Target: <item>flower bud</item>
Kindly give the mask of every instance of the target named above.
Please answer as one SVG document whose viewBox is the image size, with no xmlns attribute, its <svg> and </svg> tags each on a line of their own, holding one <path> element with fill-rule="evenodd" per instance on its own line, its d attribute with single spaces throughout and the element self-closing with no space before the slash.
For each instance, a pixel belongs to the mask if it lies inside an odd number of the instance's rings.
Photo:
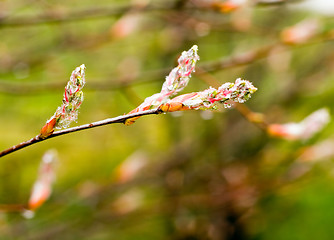
<svg viewBox="0 0 334 240">
<path fill-rule="evenodd" d="M 178 60 L 178 66 L 172 70 L 168 76 L 167 76 L 165 81 L 160 92 L 153 95 L 145 99 L 143 103 L 135 109 L 128 113 L 129 114 L 146 110 L 157 107 L 163 103 L 167 102 L 171 97 L 175 95 L 179 92 L 183 90 L 188 83 L 191 76 L 191 73 L 195 71 L 195 67 L 196 63 L 199 59 L 197 52 L 199 47 L 195 44 L 192 48 L 187 51 L 182 52 L 182 53 Z M 125 121 L 125 125 L 130 125 L 134 123 L 139 117 L 128 119 Z"/>
<path fill-rule="evenodd" d="M 46 138 L 52 134 L 55 129 L 67 128 L 71 122 L 76 121 L 78 116 L 78 110 L 82 103 L 84 98 L 81 90 L 85 84 L 85 65 L 83 64 L 76 68 L 72 73 L 70 79 L 65 88 L 62 104 L 61 106 L 57 108 L 56 112 L 54 114 L 41 129 L 39 137 Z"/>
</svg>

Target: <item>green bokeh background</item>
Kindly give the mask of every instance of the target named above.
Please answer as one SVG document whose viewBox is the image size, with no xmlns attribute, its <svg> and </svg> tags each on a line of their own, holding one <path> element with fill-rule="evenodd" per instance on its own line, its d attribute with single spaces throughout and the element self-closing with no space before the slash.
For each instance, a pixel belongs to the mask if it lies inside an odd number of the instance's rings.
<svg viewBox="0 0 334 240">
<path fill-rule="evenodd" d="M 4 210 L 0 213 L 0 239 L 87 239 L 91 240 L 114 239 L 233 239 L 276 240 L 333 239 L 334 191 L 333 153 L 324 157 L 310 156 L 310 162 L 297 162 L 302 152 L 324 141 L 330 142 L 327 148 L 334 148 L 333 127 L 331 122 L 317 135 L 306 141 L 288 141 L 271 137 L 257 126 L 246 120 L 235 108 L 211 113 L 197 111 L 143 117 L 131 126 L 117 124 L 101 127 L 51 139 L 0 158 L 0 201 Z M 195 44 L 199 46 L 199 67 L 271 45 L 271 51 L 264 57 L 256 58 L 246 64 L 216 70 L 209 73 L 221 83 L 232 82 L 239 77 L 252 81 L 258 90 L 246 104 L 252 111 L 263 113 L 269 123 L 298 122 L 317 109 L 325 107 L 334 112 L 333 46 L 332 37 L 333 19 L 301 9 L 291 8 L 294 3 L 261 5 L 249 0 L 249 5 L 228 13 L 219 11 L 203 1 L 140 1 L 119 1 L 25 1 L 0 1 L 0 148 L 4 149 L 36 136 L 43 125 L 61 103 L 63 89 L 75 67 L 86 64 L 85 99 L 80 109 L 78 125 L 121 115 L 131 111 L 147 97 L 159 91 L 168 71 L 173 68 L 180 53 Z M 48 149 L 55 149 L 59 155 L 56 170 L 57 177 L 51 198 L 36 211 L 32 219 L 25 219 L 21 213 L 5 211 L 7 204 L 24 204 L 28 201 L 31 188 L 36 178 L 42 156 Z M 282 30 L 308 18 L 318 19 L 319 25 L 318 34 L 303 44 L 291 45 L 283 44 L 280 38 Z M 108 14 L 94 18 L 82 19 L 49 23 L 28 24 L 28 19 L 56 18 L 89 9 L 94 14 L 137 4 L 160 9 L 151 10 L 135 7 L 120 14 Z M 146 164 L 130 181 L 120 182 L 117 168 L 130 157 L 134 159 L 143 158 Z M 185 92 L 199 91 L 210 87 L 202 77 L 194 74 Z M 299 176 L 289 175 L 295 167 L 308 170 Z M 120 29 L 134 26 L 128 34 L 121 36 Z M 131 15 L 129 22 L 119 24 Z"/>
</svg>

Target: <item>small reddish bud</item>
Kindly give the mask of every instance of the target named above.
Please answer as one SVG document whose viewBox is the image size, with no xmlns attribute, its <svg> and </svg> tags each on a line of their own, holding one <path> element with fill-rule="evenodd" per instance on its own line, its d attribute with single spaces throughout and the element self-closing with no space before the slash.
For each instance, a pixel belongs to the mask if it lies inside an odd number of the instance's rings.
<svg viewBox="0 0 334 240">
<path fill-rule="evenodd" d="M 213 7 L 219 11 L 223 13 L 229 13 L 239 8 L 240 6 L 240 4 L 235 3 L 232 1 L 225 1 L 227 2 L 219 3 L 213 3 Z"/>
<path fill-rule="evenodd" d="M 178 102 L 169 102 L 171 103 L 166 103 L 159 106 L 159 109 L 164 112 L 172 112 L 186 110 L 190 108 L 185 107 L 182 103 Z M 185 108 L 187 109 L 184 109 Z"/>
<path fill-rule="evenodd" d="M 127 127 L 128 126 L 134 123 L 139 117 L 133 117 L 135 118 L 126 119 L 124 123 Z"/>
<path fill-rule="evenodd" d="M 286 126 L 279 124 L 270 124 L 267 129 L 268 134 L 272 136 L 284 138 L 289 140 L 293 140 L 296 139 L 296 134 L 292 133 L 294 132 L 292 127 Z"/>
<path fill-rule="evenodd" d="M 56 117 L 52 117 L 51 119 L 47 121 L 47 122 L 42 128 L 40 132 L 40 133 L 39 137 L 43 139 L 47 138 L 49 136 L 54 132 L 54 128 L 56 124 L 57 120 Z"/>
</svg>

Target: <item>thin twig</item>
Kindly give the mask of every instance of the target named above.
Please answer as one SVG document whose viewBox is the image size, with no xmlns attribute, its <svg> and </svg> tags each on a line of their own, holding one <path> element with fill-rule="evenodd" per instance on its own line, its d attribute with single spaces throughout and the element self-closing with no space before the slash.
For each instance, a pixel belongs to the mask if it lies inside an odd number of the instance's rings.
<svg viewBox="0 0 334 240">
<path fill-rule="evenodd" d="M 42 138 L 38 135 L 24 142 L 20 143 L 0 152 L 0 157 L 2 157 L 8 154 L 31 145 L 48 139 L 67 134 L 87 129 L 116 123 L 124 123 L 125 121 L 126 120 L 131 118 L 138 117 L 146 115 L 158 114 L 162 113 L 161 110 L 157 109 L 151 109 L 153 110 L 148 110 L 136 113 L 124 115 L 112 118 L 110 118 L 95 122 L 78 126 L 62 130 L 55 132 L 48 137 L 46 138 Z"/>
<path fill-rule="evenodd" d="M 145 12 L 152 11 L 175 10 L 182 9 L 189 10 L 216 11 L 213 5 L 211 4 L 193 1 L 192 0 L 192 4 L 186 5 L 185 2 L 187 1 L 180 1 L 181 4 L 169 4 L 171 3 L 156 5 L 158 4 L 154 4 L 140 5 L 132 4 L 124 6 L 112 7 L 104 6 L 106 7 L 92 7 L 85 9 L 74 10 L 59 12 L 61 11 L 52 11 L 38 15 L 29 16 L 13 17 L 6 15 L 6 13 L 2 13 L 0 20 L 0 27 L 21 27 L 38 25 L 43 24 L 50 24 L 69 23 L 74 21 L 78 21 L 103 18 L 115 16 L 121 16 L 129 12 L 138 11 Z M 255 1 L 254 6 L 265 6 L 280 5 L 288 2 L 285 0 L 269 1 L 263 0 Z M 301 0 L 299 0 L 293 0 L 297 2 Z"/>
<path fill-rule="evenodd" d="M 267 130 L 268 126 L 269 125 L 265 119 L 264 115 L 262 113 L 254 112 L 244 105 L 239 103 L 234 104 L 234 108 L 250 122 L 255 124 L 260 128 L 265 131 Z"/>
<path fill-rule="evenodd" d="M 291 48 L 301 48 L 316 44 L 334 40 L 334 34 L 330 33 L 325 34 L 319 34 L 315 40 L 311 40 L 303 44 L 291 45 L 279 42 L 238 54 L 213 61 L 201 63 L 199 67 L 207 72 L 213 72 L 232 68 L 254 63 L 254 61 L 264 59 L 270 55 L 274 49 L 282 49 L 279 51 L 285 51 Z M 169 68 L 162 68 L 160 69 L 148 71 L 141 75 L 146 76 L 139 81 L 138 80 L 134 81 L 133 77 L 126 76 L 113 79 L 113 81 L 98 82 L 89 84 L 86 89 L 90 90 L 104 91 L 108 90 L 121 89 L 128 86 L 136 84 L 144 84 L 155 81 L 169 72 Z M 55 89 L 62 89 L 65 83 L 53 82 L 45 83 L 23 82 L 16 83 L 9 81 L 0 80 L 0 93 L 20 95 L 36 94 L 40 92 L 45 93 L 49 91 L 53 91 Z M 199 74 L 196 71 L 194 75 Z M 1 26 L 1 19 L 0 24 Z"/>
<path fill-rule="evenodd" d="M 0 27 L 22 27 L 35 25 L 46 24 L 50 24 L 69 23 L 75 21 L 77 21 L 102 18 L 114 16 L 120 16 L 129 12 L 130 11 L 144 11 L 167 10 L 173 8 L 173 6 L 167 5 L 155 6 L 151 5 L 141 6 L 131 5 L 127 5 L 129 6 L 113 7 L 92 8 L 77 10 L 73 10 L 65 12 L 52 12 L 41 14 L 42 15 L 26 16 L 12 18 L 9 16 L 2 17 L 0 20 Z"/>
<path fill-rule="evenodd" d="M 319 43 L 320 42 L 330 41 L 334 39 L 334 37 L 328 34 L 326 35 L 320 35 L 321 39 L 317 41 L 312 41 L 305 43 L 292 46 L 281 43 L 276 43 L 261 47 L 242 53 L 212 61 L 205 62 L 199 65 L 201 69 L 207 72 L 212 72 L 243 66 L 268 57 L 274 49 L 282 49 L 279 51 L 285 51 L 291 48 L 306 47 L 310 45 Z M 122 89 L 126 87 L 138 84 L 145 84 L 156 81 L 169 72 L 169 68 L 162 68 L 160 69 L 147 71 L 142 75 L 146 78 L 139 77 L 141 80 L 134 81 L 133 77 L 129 76 L 125 76 L 113 79 L 113 81 L 93 82 L 86 86 L 86 90 L 107 91 L 118 89 Z M 21 82 L 17 83 L 9 81 L 0 80 L 0 93 L 20 95 L 25 95 L 43 93 L 50 91 L 54 92 L 55 89 L 63 89 L 64 82 L 51 82 L 47 83 Z M 204 72 L 199 70 L 193 74 L 196 75 L 201 74 Z M 279 48 L 284 46 L 287 48 Z"/>
<path fill-rule="evenodd" d="M 279 44 L 272 44 L 240 54 L 226 58 L 215 61 L 205 63 L 200 66 L 202 69 L 208 72 L 211 72 L 228 68 L 236 67 L 252 63 L 256 60 L 262 59 L 268 56 L 270 53 L 274 48 L 279 46 Z"/>
</svg>

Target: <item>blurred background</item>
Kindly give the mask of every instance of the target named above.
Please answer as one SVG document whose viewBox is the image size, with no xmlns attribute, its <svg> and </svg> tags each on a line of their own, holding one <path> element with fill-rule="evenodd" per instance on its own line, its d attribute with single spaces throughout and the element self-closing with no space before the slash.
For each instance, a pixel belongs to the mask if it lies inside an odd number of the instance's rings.
<svg viewBox="0 0 334 240">
<path fill-rule="evenodd" d="M 63 92 L 72 71 L 81 64 L 86 64 L 85 99 L 75 126 L 125 114 L 135 108 L 147 97 L 159 92 L 167 74 L 175 67 L 180 53 L 195 44 L 199 47 L 200 61 L 184 93 L 203 90 L 241 77 L 250 81 L 259 89 L 244 106 L 212 112 L 196 111 L 142 117 L 132 126 L 116 124 L 83 131 L 51 139 L 0 158 L 0 239 L 53 239 L 126 240 L 130 239 L 221 240 L 233 239 L 276 240 L 333 239 L 334 199 L 334 125 L 328 120 L 309 136 L 300 135 L 293 137 L 289 131 L 283 134 L 268 130 L 271 124 L 301 123 L 305 132 L 314 126 L 300 122 L 315 111 L 324 107 L 334 113 L 334 50 L 334 4 L 330 1 L 248 0 L 175 0 L 91 1 L 1 0 L 0 5 L 0 146 L 2 150 L 36 136 L 61 103 Z M 54 173 L 56 177 L 51 197 L 33 214 L 16 207 L 27 203 L 44 153 L 50 149 L 55 153 Z"/>
</svg>

